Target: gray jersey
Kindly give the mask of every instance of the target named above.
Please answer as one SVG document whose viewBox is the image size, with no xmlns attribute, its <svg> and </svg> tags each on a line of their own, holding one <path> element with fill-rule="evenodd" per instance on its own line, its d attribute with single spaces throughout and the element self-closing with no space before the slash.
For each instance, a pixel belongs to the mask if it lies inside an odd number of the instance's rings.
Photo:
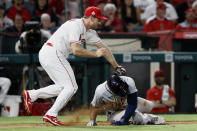
<svg viewBox="0 0 197 131">
<path fill-rule="evenodd" d="M 106 103 L 111 102 L 121 102 L 122 104 L 122 98 L 118 96 L 113 94 L 110 90 L 107 84 L 107 81 L 105 81 L 105 82 L 99 85 L 98 86 L 96 89 L 94 97 L 91 103 L 92 106 L 97 107 L 98 107 Z M 137 91 L 134 80 L 132 78 L 125 76 L 120 76 L 120 78 L 128 84 L 129 88 L 128 87 L 129 91 L 128 94 L 131 94 L 137 92 Z"/>
</svg>

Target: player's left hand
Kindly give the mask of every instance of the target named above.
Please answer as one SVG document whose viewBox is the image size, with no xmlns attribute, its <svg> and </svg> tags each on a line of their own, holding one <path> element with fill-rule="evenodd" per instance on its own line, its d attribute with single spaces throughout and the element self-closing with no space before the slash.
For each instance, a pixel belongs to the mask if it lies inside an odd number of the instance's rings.
<svg viewBox="0 0 197 131">
<path fill-rule="evenodd" d="M 117 66 L 114 73 L 115 75 L 124 76 L 126 75 L 126 69 L 122 66 Z"/>
</svg>

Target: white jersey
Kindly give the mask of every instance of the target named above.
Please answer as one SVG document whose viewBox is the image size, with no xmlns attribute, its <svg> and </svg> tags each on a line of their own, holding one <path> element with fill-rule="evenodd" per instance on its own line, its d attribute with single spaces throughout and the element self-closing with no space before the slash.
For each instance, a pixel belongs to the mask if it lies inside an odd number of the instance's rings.
<svg viewBox="0 0 197 131">
<path fill-rule="evenodd" d="M 178 19 L 178 16 L 174 7 L 170 4 L 166 2 L 163 3 L 166 5 L 167 9 L 166 10 L 166 18 L 169 20 L 174 20 Z M 152 16 L 156 15 L 156 2 L 153 4 L 148 6 L 145 11 L 141 16 L 142 21 L 143 20 L 146 20 Z"/>
<path fill-rule="evenodd" d="M 135 7 L 139 7 L 140 9 L 144 11 L 149 5 L 154 4 L 154 0 L 134 0 L 134 5 Z"/>
<path fill-rule="evenodd" d="M 97 32 L 96 31 L 91 29 L 88 30 L 87 31 L 83 22 L 83 18 L 80 19 L 73 19 L 66 22 L 62 25 L 59 28 L 50 38 L 47 42 L 48 43 L 52 43 L 57 50 L 64 54 L 65 57 L 69 57 L 67 56 L 72 53 L 71 45 L 70 44 L 71 42 L 75 42 L 81 44 L 82 42 L 82 40 L 84 40 L 88 43 L 93 43 L 95 44 L 101 41 L 101 40 L 97 34 Z"/>
<path fill-rule="evenodd" d="M 142 98 L 138 97 L 138 107 L 135 112 L 135 113 L 130 120 L 133 121 L 133 124 L 161 124 L 165 123 L 165 120 L 161 117 L 150 114 L 142 114 L 141 111 L 146 112 L 150 112 L 154 105 L 152 102 Z M 105 82 L 97 86 L 94 97 L 91 103 L 91 105 L 95 107 L 99 107 L 106 103 L 111 102 L 119 102 L 122 100 L 121 97 L 116 96 L 110 91 L 106 80 Z M 107 119 L 109 121 L 112 123 L 115 121 L 120 121 L 123 116 L 125 113 L 125 109 L 116 110 L 110 109 L 106 111 Z M 129 91 L 128 94 L 131 94 L 137 92 L 137 91 L 134 80 L 132 78 L 124 76 L 120 76 L 122 80 L 126 82 L 127 83 L 129 87 Z M 126 105 L 126 102 L 125 103 Z"/>
<path fill-rule="evenodd" d="M 105 82 L 99 85 L 98 86 L 96 89 L 94 97 L 91 103 L 92 106 L 97 107 L 98 107 L 106 103 L 111 102 L 120 102 L 122 101 L 121 97 L 118 96 L 113 94 L 110 90 L 107 84 L 107 81 L 105 81 Z M 128 90 L 129 88 L 128 94 L 131 94 L 137 92 L 137 91 L 134 80 L 132 78 L 125 76 L 120 76 L 121 79 L 127 83 L 129 87 Z"/>
</svg>

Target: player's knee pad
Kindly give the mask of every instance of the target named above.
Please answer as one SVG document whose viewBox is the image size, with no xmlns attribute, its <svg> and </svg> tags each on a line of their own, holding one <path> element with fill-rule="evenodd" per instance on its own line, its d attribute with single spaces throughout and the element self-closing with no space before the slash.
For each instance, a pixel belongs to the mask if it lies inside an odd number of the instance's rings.
<svg viewBox="0 0 197 131">
<path fill-rule="evenodd" d="M 77 88 L 69 87 L 71 88 L 68 88 L 65 90 L 71 94 L 75 94 L 78 88 Z"/>
<path fill-rule="evenodd" d="M 140 97 L 138 97 L 138 105 L 137 110 L 139 110 L 141 112 L 150 112 L 154 107 L 154 103 L 153 102 Z"/>
</svg>

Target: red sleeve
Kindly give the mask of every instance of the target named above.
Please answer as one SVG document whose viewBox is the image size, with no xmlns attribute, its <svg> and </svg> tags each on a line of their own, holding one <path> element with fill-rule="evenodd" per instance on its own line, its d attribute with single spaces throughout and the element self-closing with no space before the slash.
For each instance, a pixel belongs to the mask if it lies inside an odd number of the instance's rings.
<svg viewBox="0 0 197 131">
<path fill-rule="evenodd" d="M 182 27 L 181 27 L 179 23 L 176 27 L 177 30 L 181 30 Z"/>
<path fill-rule="evenodd" d="M 10 8 L 7 13 L 7 17 L 13 20 L 14 22 L 14 17 L 16 13 L 17 12 L 13 9 L 15 8 Z"/>
<path fill-rule="evenodd" d="M 56 6 L 55 5 L 55 2 L 59 2 L 55 0 L 50 0 L 49 2 L 49 6 L 52 7 Z"/>
<path fill-rule="evenodd" d="M 175 25 L 171 20 L 171 28 L 174 29 L 175 29 Z"/>
<path fill-rule="evenodd" d="M 25 22 L 28 21 L 32 20 L 31 19 L 31 18 L 30 14 L 28 10 L 24 10 L 24 12 L 23 17 Z"/>
<path fill-rule="evenodd" d="M 147 92 L 146 99 L 149 100 L 154 100 L 154 96 L 152 90 L 153 89 L 149 89 Z"/>
<path fill-rule="evenodd" d="M 169 87 L 169 91 L 170 97 L 176 98 L 175 97 L 174 91 L 170 88 Z"/>
<path fill-rule="evenodd" d="M 144 32 L 148 32 L 152 31 L 151 27 L 149 23 L 145 23 L 144 26 L 143 32 L 144 30 Z"/>
</svg>

